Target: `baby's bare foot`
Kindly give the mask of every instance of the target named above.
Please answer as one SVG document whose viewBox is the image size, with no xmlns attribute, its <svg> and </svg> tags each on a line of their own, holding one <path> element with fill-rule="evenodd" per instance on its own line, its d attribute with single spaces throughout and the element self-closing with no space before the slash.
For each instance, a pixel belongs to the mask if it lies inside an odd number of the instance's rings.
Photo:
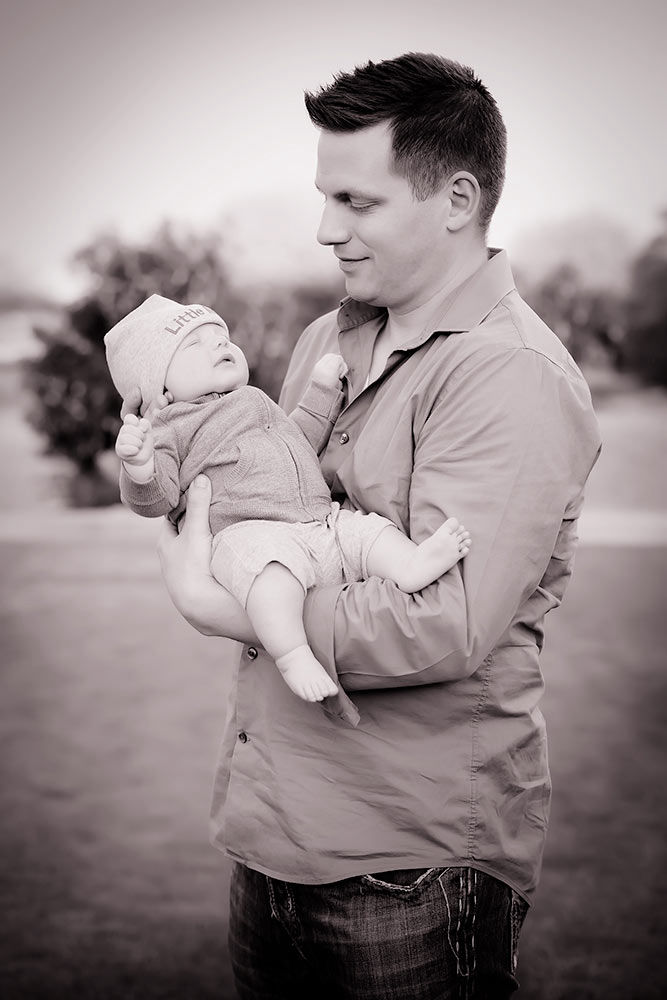
<svg viewBox="0 0 667 1000">
<path fill-rule="evenodd" d="M 411 559 L 401 569 L 401 573 L 397 574 L 396 581 L 405 592 L 415 592 L 432 583 L 450 569 L 469 552 L 471 544 L 470 533 L 454 518 L 449 518 L 428 538 L 417 546 Z"/>
<path fill-rule="evenodd" d="M 286 682 L 292 691 L 304 700 L 313 702 L 320 701 L 329 696 L 336 694 L 338 687 L 329 676 L 322 665 L 316 658 L 308 645 L 302 645 L 276 659 L 276 664 Z"/>
<path fill-rule="evenodd" d="M 447 558 L 453 559 L 449 568 L 470 552 L 471 537 L 467 529 L 454 518 L 448 518 L 440 528 L 433 535 L 431 541 L 437 540 L 442 547 L 443 555 L 447 552 Z"/>
</svg>

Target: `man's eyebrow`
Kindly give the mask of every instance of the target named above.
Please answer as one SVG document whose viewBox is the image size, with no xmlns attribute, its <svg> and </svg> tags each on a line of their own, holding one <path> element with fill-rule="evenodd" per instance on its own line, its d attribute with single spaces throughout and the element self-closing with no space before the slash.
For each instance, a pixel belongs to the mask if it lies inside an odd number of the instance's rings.
<svg viewBox="0 0 667 1000">
<path fill-rule="evenodd" d="M 377 200 L 377 197 L 371 194 L 358 189 L 351 188 L 346 190 L 336 191 L 333 195 L 333 197 L 338 199 L 345 198 L 351 198 L 359 200 L 373 201 Z M 325 193 L 315 181 L 315 187 L 321 194 L 325 194 Z"/>
</svg>

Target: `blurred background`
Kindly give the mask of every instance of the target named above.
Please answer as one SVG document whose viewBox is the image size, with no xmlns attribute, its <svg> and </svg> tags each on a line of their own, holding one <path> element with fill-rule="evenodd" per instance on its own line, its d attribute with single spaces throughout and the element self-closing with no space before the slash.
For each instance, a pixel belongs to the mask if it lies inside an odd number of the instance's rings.
<svg viewBox="0 0 667 1000">
<path fill-rule="evenodd" d="M 590 382 L 606 444 L 591 480 L 575 574 L 563 607 L 549 621 L 543 662 L 555 792 L 542 886 L 522 937 L 519 973 L 525 1000 L 632 999 L 664 997 L 665 880 L 665 586 L 667 582 L 667 238 L 665 8 L 661 0 L 453 4 L 446 0 L 292 3 L 152 0 L 8 0 L 0 14 L 0 102 L 3 130 L 0 247 L 1 638 L 0 771 L 3 822 L 0 828 L 0 991 L 10 998 L 234 998 L 226 949 L 227 862 L 207 844 L 207 806 L 226 704 L 230 644 L 196 635 L 175 613 L 162 586 L 154 547 L 159 524 L 134 517 L 117 503 L 115 442 L 119 403 L 107 374 L 101 338 L 117 320 L 155 290 L 184 302 L 201 301 L 221 311 L 250 360 L 252 380 L 276 397 L 293 344 L 308 321 L 334 307 L 343 291 L 331 252 L 314 241 L 321 201 L 313 183 L 317 139 L 303 107 L 303 91 L 327 83 L 335 72 L 411 50 L 440 52 L 473 66 L 498 100 L 509 131 L 508 179 L 489 242 L 509 249 L 519 289 L 568 346 Z"/>
</svg>

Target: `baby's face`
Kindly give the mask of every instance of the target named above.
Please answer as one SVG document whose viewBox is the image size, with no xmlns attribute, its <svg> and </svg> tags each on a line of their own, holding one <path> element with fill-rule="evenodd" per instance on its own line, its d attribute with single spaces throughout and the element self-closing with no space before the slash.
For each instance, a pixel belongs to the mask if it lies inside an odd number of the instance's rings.
<svg viewBox="0 0 667 1000">
<path fill-rule="evenodd" d="M 216 324 L 205 324 L 195 329 L 182 340 L 168 367 L 164 386 L 172 396 L 174 402 L 192 400 L 204 394 L 212 392 L 224 393 L 247 384 L 249 376 L 247 361 L 241 349 L 230 342 L 227 328 Z"/>
</svg>

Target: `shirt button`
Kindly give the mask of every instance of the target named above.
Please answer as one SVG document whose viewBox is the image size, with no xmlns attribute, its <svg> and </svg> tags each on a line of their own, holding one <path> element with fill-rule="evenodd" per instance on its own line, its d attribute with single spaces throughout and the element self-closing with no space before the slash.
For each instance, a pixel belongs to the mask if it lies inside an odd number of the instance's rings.
<svg viewBox="0 0 667 1000">
<path fill-rule="evenodd" d="M 344 432 L 340 435 L 339 439 L 339 443 L 342 445 L 346 444 L 349 440 L 349 435 L 345 432 Z"/>
<path fill-rule="evenodd" d="M 249 647 L 247 650 L 247 654 L 248 658 L 252 660 L 256 659 L 258 655 L 258 650 L 254 647 Z"/>
<path fill-rule="evenodd" d="M 239 741 L 245 744 L 248 740 L 249 738 L 246 732 L 242 731 L 238 734 L 238 737 Z"/>
</svg>

